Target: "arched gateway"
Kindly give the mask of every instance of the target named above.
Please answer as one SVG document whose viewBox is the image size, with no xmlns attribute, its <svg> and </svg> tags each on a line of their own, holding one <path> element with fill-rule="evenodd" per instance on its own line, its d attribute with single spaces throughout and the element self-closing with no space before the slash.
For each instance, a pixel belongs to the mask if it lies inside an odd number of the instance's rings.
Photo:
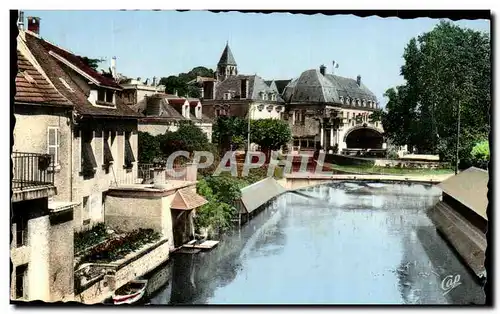
<svg viewBox="0 0 500 314">
<path fill-rule="evenodd" d="M 356 126 L 351 129 L 345 134 L 344 139 L 347 149 L 382 149 L 384 141 L 382 133 L 374 127 L 366 126 Z"/>
</svg>

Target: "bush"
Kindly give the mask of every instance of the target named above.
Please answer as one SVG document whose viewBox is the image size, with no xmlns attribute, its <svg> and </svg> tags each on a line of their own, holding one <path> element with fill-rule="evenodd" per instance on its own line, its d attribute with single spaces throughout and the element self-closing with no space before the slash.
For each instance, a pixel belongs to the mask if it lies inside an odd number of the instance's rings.
<svg viewBox="0 0 500 314">
<path fill-rule="evenodd" d="M 488 169 L 488 164 L 490 157 L 489 143 L 487 140 L 483 140 L 485 141 L 478 142 L 473 148 L 470 154 L 471 156 L 471 161 L 473 166 L 485 169 Z"/>
</svg>

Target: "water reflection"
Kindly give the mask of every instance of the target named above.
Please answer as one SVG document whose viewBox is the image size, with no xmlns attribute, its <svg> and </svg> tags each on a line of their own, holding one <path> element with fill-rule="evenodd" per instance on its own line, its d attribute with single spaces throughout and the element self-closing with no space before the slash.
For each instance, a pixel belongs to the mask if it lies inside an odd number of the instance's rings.
<svg viewBox="0 0 500 314">
<path fill-rule="evenodd" d="M 484 302 L 484 295 L 481 289 L 444 241 L 440 237 L 425 214 L 425 210 L 439 200 L 440 190 L 432 186 L 348 182 L 336 183 L 304 189 L 303 193 L 311 195 L 314 199 L 290 193 L 281 196 L 241 229 L 225 236 L 215 250 L 194 255 L 178 255 L 172 258 L 172 281 L 150 302 L 158 304 L 308 304 L 312 303 L 331 304 L 431 304 Z M 448 294 L 444 294 L 440 285 L 447 274 L 460 274 L 464 283 Z"/>
</svg>

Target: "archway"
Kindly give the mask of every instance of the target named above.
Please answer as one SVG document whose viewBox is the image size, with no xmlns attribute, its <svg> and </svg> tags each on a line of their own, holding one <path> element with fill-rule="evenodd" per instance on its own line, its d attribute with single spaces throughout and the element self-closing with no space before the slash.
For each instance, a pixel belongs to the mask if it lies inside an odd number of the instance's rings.
<svg viewBox="0 0 500 314">
<path fill-rule="evenodd" d="M 346 145 L 348 149 L 383 149 L 383 138 L 382 134 L 373 128 L 362 127 L 354 129 L 346 135 L 345 139 Z"/>
</svg>

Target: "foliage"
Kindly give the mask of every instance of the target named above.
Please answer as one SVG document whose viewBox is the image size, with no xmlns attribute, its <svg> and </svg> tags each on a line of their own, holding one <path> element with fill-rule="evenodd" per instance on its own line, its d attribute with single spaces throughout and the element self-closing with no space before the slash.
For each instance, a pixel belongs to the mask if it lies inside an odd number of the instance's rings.
<svg viewBox="0 0 500 314">
<path fill-rule="evenodd" d="M 261 147 L 263 151 L 276 150 L 282 146 L 287 144 L 292 138 L 291 130 L 287 122 L 277 119 L 260 119 L 256 120 L 251 120 L 251 132 L 250 136 L 251 138 L 251 142 L 257 144 Z"/>
<path fill-rule="evenodd" d="M 487 169 L 488 167 L 488 163 L 490 159 L 490 151 L 488 139 L 483 141 L 479 142 L 475 145 L 471 151 L 471 157 L 472 165 L 480 168 Z"/>
<path fill-rule="evenodd" d="M 455 161 L 457 137 L 458 106 L 460 106 L 461 127 L 460 136 L 459 158 L 463 167 L 471 162 L 470 153 L 473 145 L 490 132 L 489 107 L 491 103 L 490 87 L 491 83 L 490 35 L 465 28 L 461 28 L 449 22 L 442 21 L 431 31 L 409 41 L 403 56 L 405 62 L 400 71 L 407 83 L 390 89 L 384 95 L 389 98 L 386 108 L 381 117 L 386 135 L 398 146 L 408 144 L 410 148 L 415 146 L 420 153 L 438 153 L 443 161 Z"/>
<path fill-rule="evenodd" d="M 200 66 L 198 66 L 186 73 L 181 73 L 176 76 L 162 77 L 159 82 L 160 84 L 165 86 L 166 93 L 175 94 L 173 93 L 177 92 L 179 96 L 198 98 L 201 96 L 199 89 L 195 86 L 186 84 L 190 81 L 194 79 L 198 76 L 207 77 L 214 77 L 214 71 L 210 69 Z"/>
<path fill-rule="evenodd" d="M 99 59 L 84 57 L 80 57 L 78 58 L 88 66 L 97 71 L 98 67 L 101 62 L 106 61 L 103 59 Z"/>
<path fill-rule="evenodd" d="M 197 193 L 205 197 L 209 202 L 196 210 L 195 224 L 197 229 L 211 227 L 219 234 L 229 229 L 231 225 L 231 220 L 237 213 L 234 203 L 241 195 L 238 184 L 237 179 L 227 176 L 218 176 L 214 177 L 208 177 L 198 181 L 197 188 Z"/>
<path fill-rule="evenodd" d="M 96 262 L 107 263 L 118 260 L 124 257 L 128 254 L 137 250 L 147 244 L 158 240 L 162 237 L 160 234 L 151 229 L 138 229 L 116 238 L 110 240 L 95 247 L 79 261 L 81 263 Z"/>
<path fill-rule="evenodd" d="M 75 233 L 74 236 L 74 251 L 79 252 L 91 247 L 101 242 L 106 239 L 107 235 L 107 231 L 106 227 L 104 223 L 99 223 L 94 226 L 91 229 Z"/>
<path fill-rule="evenodd" d="M 156 137 L 146 132 L 138 132 L 138 158 L 140 163 L 153 163 L 155 159 L 162 155 L 162 152 L 160 148 L 160 137 Z"/>
<path fill-rule="evenodd" d="M 164 156 L 168 156 L 174 152 L 182 150 L 183 151 L 187 151 L 191 153 L 195 151 L 213 151 L 213 147 L 209 142 L 204 132 L 190 121 L 185 121 L 187 122 L 181 123 L 177 131 L 173 132 L 168 132 L 160 136 L 160 149 Z"/>
<path fill-rule="evenodd" d="M 225 151 L 229 150 L 231 145 L 232 139 L 242 139 L 246 142 L 248 131 L 248 120 L 239 117 L 229 116 L 222 116 L 217 118 L 217 119 L 213 126 L 212 141 L 218 144 L 221 151 Z"/>
</svg>

